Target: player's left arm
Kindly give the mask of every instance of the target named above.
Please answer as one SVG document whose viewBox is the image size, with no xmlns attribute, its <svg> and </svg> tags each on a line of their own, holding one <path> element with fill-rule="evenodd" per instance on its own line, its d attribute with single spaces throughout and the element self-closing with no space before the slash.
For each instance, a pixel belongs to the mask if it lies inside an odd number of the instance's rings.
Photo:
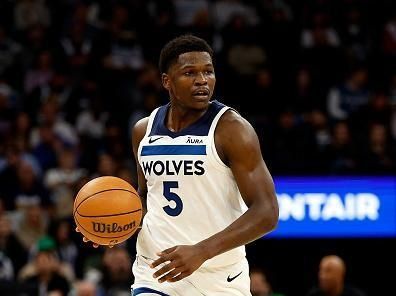
<svg viewBox="0 0 396 296">
<path fill-rule="evenodd" d="M 219 121 L 215 139 L 217 149 L 221 158 L 231 169 L 243 199 L 248 207 L 248 209 L 244 214 L 225 229 L 200 243 L 208 252 L 208 257 L 211 258 L 222 253 L 239 246 L 244 245 L 257 239 L 275 229 L 278 222 L 278 218 L 279 210 L 273 180 L 263 158 L 257 134 L 249 122 L 234 111 L 229 111 L 223 115 L 222 120 Z"/>
<path fill-rule="evenodd" d="M 222 231 L 192 246 L 176 246 L 158 253 L 159 259 L 153 262 L 152 267 L 155 267 L 164 262 L 169 262 L 153 274 L 158 277 L 160 282 L 166 281 L 175 282 L 189 275 L 197 269 L 207 260 L 225 252 L 253 241 L 270 232 L 276 227 L 278 220 L 278 205 L 273 180 L 263 159 L 257 134 L 249 122 L 233 111 L 228 111 L 222 117 L 217 126 L 215 136 L 216 147 L 220 157 L 231 169 L 239 189 L 248 209 L 245 213 Z"/>
</svg>

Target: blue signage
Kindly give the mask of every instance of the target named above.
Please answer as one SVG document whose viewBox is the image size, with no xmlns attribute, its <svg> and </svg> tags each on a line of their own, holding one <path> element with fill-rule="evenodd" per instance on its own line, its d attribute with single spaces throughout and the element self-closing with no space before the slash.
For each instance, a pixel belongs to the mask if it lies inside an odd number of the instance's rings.
<svg viewBox="0 0 396 296">
<path fill-rule="evenodd" d="M 348 177 L 278 177 L 274 179 L 279 205 L 279 221 L 277 229 L 270 233 L 267 237 L 372 237 L 396 237 L 396 177 Z"/>
</svg>

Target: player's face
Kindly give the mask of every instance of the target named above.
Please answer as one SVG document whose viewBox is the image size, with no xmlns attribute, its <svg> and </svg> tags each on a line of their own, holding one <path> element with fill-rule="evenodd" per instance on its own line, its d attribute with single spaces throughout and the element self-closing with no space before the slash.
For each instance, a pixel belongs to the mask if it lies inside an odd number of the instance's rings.
<svg viewBox="0 0 396 296">
<path fill-rule="evenodd" d="M 207 108 L 209 101 L 212 96 L 216 80 L 211 57 L 208 52 L 188 52 L 180 55 L 176 63 L 171 66 L 167 74 L 163 74 L 163 85 L 168 90 L 173 103 L 178 104 L 184 107 L 198 110 Z"/>
</svg>

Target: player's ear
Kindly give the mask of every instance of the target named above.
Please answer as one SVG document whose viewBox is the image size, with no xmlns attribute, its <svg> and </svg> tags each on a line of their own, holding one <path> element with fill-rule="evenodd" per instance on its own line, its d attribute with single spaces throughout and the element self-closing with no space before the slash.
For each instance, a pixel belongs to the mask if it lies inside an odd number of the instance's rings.
<svg viewBox="0 0 396 296">
<path fill-rule="evenodd" d="M 164 73 L 163 72 L 161 76 L 162 82 L 162 84 L 165 89 L 169 91 L 170 89 L 169 77 L 168 74 Z"/>
</svg>

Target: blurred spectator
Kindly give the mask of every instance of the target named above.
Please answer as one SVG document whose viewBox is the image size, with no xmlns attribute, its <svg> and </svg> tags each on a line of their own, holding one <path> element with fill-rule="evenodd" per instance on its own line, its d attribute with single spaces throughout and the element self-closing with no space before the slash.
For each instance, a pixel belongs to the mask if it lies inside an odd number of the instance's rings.
<svg viewBox="0 0 396 296">
<path fill-rule="evenodd" d="M 312 130 L 305 122 L 301 121 L 297 114 L 293 113 L 290 109 L 280 113 L 276 127 L 272 128 L 271 138 L 272 148 L 270 156 L 274 165 L 273 170 L 276 174 L 310 172 L 312 169 L 312 163 L 315 158 L 316 149 L 315 140 L 315 136 Z"/>
<path fill-rule="evenodd" d="M 37 293 L 31 296 L 47 295 L 52 291 L 58 291 L 58 295 L 67 296 L 70 289 L 70 283 L 66 276 L 62 265 L 58 260 L 54 252 L 55 247 L 55 243 L 52 238 L 44 236 L 37 242 L 37 253 L 32 261 L 22 269 L 19 275 L 19 280 L 23 283 L 33 286 L 37 289 Z"/>
<path fill-rule="evenodd" d="M 73 240 L 74 231 L 72 228 L 72 217 L 68 218 L 58 219 L 51 223 L 50 227 L 48 232 L 50 236 L 54 238 L 56 244 L 55 251 L 59 260 L 64 263 L 70 266 L 70 268 L 74 271 L 76 270 L 78 251 L 79 253 L 78 247 Z"/>
<path fill-rule="evenodd" d="M 47 231 L 48 222 L 48 218 L 43 210 L 39 204 L 29 204 L 31 205 L 26 205 L 24 209 L 21 213 L 22 215 L 16 226 L 15 233 L 17 237 L 27 251 L 31 250 L 39 239 L 41 237 L 45 235 Z"/>
<path fill-rule="evenodd" d="M 369 34 L 366 16 L 362 8 L 358 3 L 354 4 L 345 5 L 346 8 L 342 15 L 341 25 L 340 32 L 340 38 L 345 49 L 347 57 L 351 60 L 362 61 L 366 60 L 371 45 L 370 43 Z"/>
<path fill-rule="evenodd" d="M 127 8 L 121 5 L 114 5 L 112 12 L 112 16 L 108 28 L 106 44 L 106 51 L 103 62 L 104 67 L 110 70 L 118 71 L 139 70 L 144 66 L 144 57 L 140 43 L 138 41 L 136 33 L 131 26 L 130 13 Z"/>
<path fill-rule="evenodd" d="M 203 11 L 209 11 L 209 4 L 208 0 L 173 0 L 174 5 L 176 14 L 176 24 L 180 27 L 187 27 L 192 25 L 194 20 L 197 15 Z"/>
<path fill-rule="evenodd" d="M 92 46 L 92 41 L 87 35 L 86 28 L 86 24 L 82 23 L 74 22 L 70 26 L 66 35 L 61 39 L 58 50 L 58 58 L 57 62 L 60 64 L 62 69 L 67 72 L 72 74 L 74 79 L 81 79 L 85 73 L 86 68 L 90 61 Z"/>
<path fill-rule="evenodd" d="M 21 50 L 22 49 L 20 45 L 7 35 L 6 29 L 0 24 L 0 75 L 3 75 L 7 72 L 5 71 L 10 69 L 16 61 L 16 59 Z"/>
<path fill-rule="evenodd" d="M 316 148 L 317 146 L 319 152 L 321 152 L 331 143 L 331 139 L 330 128 L 328 124 L 328 120 L 325 114 L 322 112 L 318 110 L 314 110 L 309 114 L 307 119 L 314 131 L 315 140 Z"/>
<path fill-rule="evenodd" d="M 255 267 L 250 268 L 250 290 L 252 294 L 252 296 L 284 296 L 283 294 L 275 293 L 274 293 L 265 273 L 263 269 Z"/>
<path fill-rule="evenodd" d="M 39 126 L 34 128 L 30 135 L 30 144 L 32 148 L 32 153 L 37 160 L 40 164 L 41 168 L 45 171 L 56 166 L 57 160 L 57 151 L 61 149 L 62 145 L 61 141 L 56 136 L 54 132 L 53 127 L 47 124 L 40 124 Z"/>
<path fill-rule="evenodd" d="M 0 76 L 0 142 L 4 143 L 11 137 L 12 133 L 12 122 L 15 116 L 15 107 L 12 102 L 12 90 L 10 86 L 6 83 L 2 81 Z"/>
<path fill-rule="evenodd" d="M 134 92 L 133 97 L 133 101 L 135 108 L 139 105 L 144 103 L 145 98 L 148 94 L 152 93 L 162 98 L 163 91 L 162 82 L 160 78 L 161 76 L 158 69 L 154 64 L 148 63 L 140 71 L 136 81 L 136 85 L 133 91 Z M 165 96 L 166 100 L 167 100 L 167 95 Z"/>
<path fill-rule="evenodd" d="M 99 157 L 97 165 L 97 170 L 96 168 L 97 173 L 96 173 L 91 177 L 93 178 L 101 176 L 113 176 L 115 175 L 118 168 L 118 164 L 117 164 L 112 156 L 106 153 L 103 153 L 99 155 Z"/>
<path fill-rule="evenodd" d="M 108 296 L 123 296 L 130 295 L 130 288 L 133 281 L 133 276 L 131 273 L 132 263 L 132 259 L 126 249 L 122 247 L 117 246 L 110 249 L 106 249 L 103 258 L 103 263 L 101 271 L 102 275 L 99 285 L 103 291 L 104 294 Z"/>
<path fill-rule="evenodd" d="M 34 24 L 36 25 L 29 26 L 26 31 L 22 38 L 23 42 L 23 46 L 21 54 L 21 62 L 24 69 L 28 69 L 32 68 L 35 62 L 36 57 L 38 57 L 40 53 L 45 51 L 50 48 L 51 44 L 50 36 L 49 36 L 47 28 L 41 24 Z"/>
<path fill-rule="evenodd" d="M 108 119 L 109 115 L 107 111 L 104 108 L 102 100 L 99 98 L 92 98 L 90 101 L 89 108 L 81 112 L 77 117 L 76 124 L 76 128 L 79 135 L 84 138 L 95 141 L 99 140 L 104 136 L 106 123 Z"/>
<path fill-rule="evenodd" d="M 8 282 L 12 282 L 14 279 L 14 270 L 12 262 L 9 257 L 1 251 L 0 252 L 0 282 L 4 282 L 2 281 Z"/>
<path fill-rule="evenodd" d="M 320 158 L 323 162 L 323 166 L 328 173 L 335 174 L 349 174 L 355 172 L 357 167 L 357 157 L 356 148 L 353 143 L 353 140 L 350 133 L 350 129 L 347 123 L 342 121 L 337 123 L 332 127 L 331 136 L 331 142 L 323 149 L 321 158 Z"/>
<path fill-rule="evenodd" d="M 331 16 L 326 11 L 317 11 L 310 17 L 310 22 L 301 32 L 301 61 L 309 67 L 311 68 L 312 74 L 316 79 L 315 84 L 318 89 L 326 90 L 333 84 L 338 82 L 338 77 L 343 74 L 344 68 L 344 58 L 343 53 L 340 49 L 340 42 L 338 34 L 333 25 Z"/>
<path fill-rule="evenodd" d="M 228 49 L 227 55 L 228 63 L 236 74 L 241 76 L 241 77 L 253 75 L 257 72 L 258 69 L 264 65 L 267 60 L 267 55 L 264 49 L 255 40 L 255 38 L 251 31 L 254 29 L 247 24 L 247 20 L 244 16 L 236 15 L 231 21 L 231 25 L 238 27 L 241 26 L 243 36 L 239 40 L 237 39 L 232 43 Z"/>
<path fill-rule="evenodd" d="M 124 130 L 121 126 L 120 123 L 115 120 L 109 120 L 107 123 L 104 138 L 103 137 L 104 143 L 103 150 L 111 156 L 114 160 L 114 161 L 118 163 L 125 160 L 125 157 L 130 149 L 126 146 L 130 143 L 126 141 Z"/>
<path fill-rule="evenodd" d="M 68 149 L 66 148 L 58 152 L 58 166 L 47 171 L 44 177 L 44 183 L 51 192 L 51 200 L 55 207 L 55 214 L 57 218 L 72 217 L 73 203 L 74 197 L 77 191 L 77 187 L 80 181 L 88 172 L 84 169 L 78 167 L 77 158 L 77 151 L 73 149 Z"/>
<path fill-rule="evenodd" d="M 273 77 L 271 69 L 263 67 L 258 69 L 256 74 L 252 81 L 252 86 L 248 88 L 249 94 L 247 95 L 252 96 L 252 100 L 260 102 L 260 106 L 264 106 L 261 108 L 257 108 L 257 106 L 252 104 L 250 105 L 244 105 L 240 108 L 243 113 L 244 111 L 246 115 L 252 117 L 262 117 L 266 118 L 271 117 L 272 120 L 274 116 L 277 116 L 279 112 L 284 106 L 279 106 L 282 105 L 275 99 L 277 95 L 275 85 L 274 87 Z"/>
<path fill-rule="evenodd" d="M 14 233 L 12 231 L 10 218 L 4 214 L 0 214 L 0 253 L 9 258 L 11 261 L 12 268 L 15 276 L 16 276 L 21 268 L 26 262 L 28 253 Z"/>
<path fill-rule="evenodd" d="M 54 73 L 53 62 L 53 58 L 52 54 L 49 50 L 45 50 L 38 53 L 35 61 L 32 66 L 26 72 L 24 84 L 24 89 L 27 94 L 30 94 L 35 88 L 39 88 L 47 85 L 51 79 Z"/>
<path fill-rule="evenodd" d="M 382 41 L 383 51 L 387 57 L 391 57 L 391 58 L 396 56 L 396 15 L 394 12 L 394 14 L 386 23 L 384 27 L 383 34 L 382 38 L 383 37 Z"/>
<path fill-rule="evenodd" d="M 394 142 L 390 137 L 390 134 L 385 125 L 378 123 L 373 123 L 369 128 L 368 143 L 366 143 L 361 150 L 361 166 L 359 171 L 362 173 L 379 175 L 384 174 L 392 174 L 396 173 L 396 162 L 395 158 L 396 152 Z"/>
<path fill-rule="evenodd" d="M 100 295 L 98 291 L 98 290 L 94 284 L 88 281 L 77 281 L 79 282 L 75 282 L 72 289 L 68 295 L 69 296 L 98 296 Z"/>
<path fill-rule="evenodd" d="M 40 24 L 47 26 L 51 25 L 50 24 L 50 15 L 48 9 L 45 4 L 45 1 L 41 0 L 19 0 L 15 7 L 14 15 L 15 27 L 19 30 L 24 30 L 33 25 Z"/>
<path fill-rule="evenodd" d="M 292 106 L 294 110 L 299 112 L 304 113 L 311 111 L 314 109 L 324 109 L 323 104 L 318 96 L 318 94 L 315 89 L 314 82 L 315 84 L 314 78 L 311 71 L 308 67 L 303 66 L 298 69 L 295 79 L 295 86 L 292 94 L 289 95 L 292 97 L 287 100 L 290 101 L 289 106 Z"/>
<path fill-rule="evenodd" d="M 137 177 L 135 173 L 136 171 L 133 167 L 121 166 L 117 171 L 117 172 L 116 176 L 126 181 L 130 184 L 132 184 L 136 189 L 137 187 Z"/>
<path fill-rule="evenodd" d="M 321 47 L 322 46 L 339 47 L 340 43 L 339 37 L 337 32 L 330 23 L 330 17 L 328 14 L 321 12 L 316 12 L 312 18 L 312 26 L 302 31 L 301 40 L 301 44 L 303 48 Z"/>
<path fill-rule="evenodd" d="M 186 28 L 188 32 L 189 32 L 206 40 L 211 44 L 215 43 L 214 42 L 214 38 L 215 30 L 208 10 L 201 10 L 194 17 L 192 25 L 188 28 Z"/>
<path fill-rule="evenodd" d="M 13 138 L 18 145 L 22 151 L 28 151 L 30 147 L 29 139 L 32 127 L 32 124 L 31 119 L 27 113 L 25 112 L 20 112 L 18 113 L 17 113 L 15 118 L 13 122 Z"/>
<path fill-rule="evenodd" d="M 321 259 L 319 267 L 318 278 L 319 283 L 317 287 L 313 288 L 306 296 L 364 296 L 365 294 L 357 288 L 352 286 L 345 283 L 346 267 L 344 261 L 339 257 L 335 255 L 328 255 L 330 256 L 325 256 Z"/>
<path fill-rule="evenodd" d="M 287 20 L 288 21 L 292 21 L 294 16 L 294 13 L 291 6 L 284 0 L 263 0 L 261 1 L 257 1 L 258 3 L 256 5 L 259 12 L 261 12 L 261 19 L 263 22 L 267 21 L 271 18 L 280 20 L 281 19 Z"/>
<path fill-rule="evenodd" d="M 8 145 L 5 147 L 3 147 L 5 156 L 3 157 L 0 172 L 0 182 L 2 185 L 0 188 L 0 197 L 2 202 L 2 206 L 7 210 L 13 210 L 15 207 L 14 199 L 13 199 L 18 182 L 17 172 L 19 164 L 22 162 L 21 152 L 19 150 L 15 145 Z"/>
<path fill-rule="evenodd" d="M 2 104 L 4 104 L 11 109 L 17 108 L 19 107 L 18 96 L 17 92 L 15 90 L 9 82 L 6 76 L 0 75 L 0 92 L 3 101 Z"/>
<path fill-rule="evenodd" d="M 69 112 L 73 112 L 75 107 L 71 98 L 73 90 L 73 87 L 69 77 L 63 73 L 54 72 L 50 79 L 41 85 L 34 88 L 30 94 L 29 93 L 25 100 L 24 109 L 29 113 L 31 117 L 36 119 L 36 122 L 47 122 L 52 124 L 53 118 L 49 116 L 53 115 L 48 113 L 55 110 L 55 115 L 62 118 L 57 118 L 57 120 L 61 119 L 65 120 Z M 49 107 L 53 107 L 52 111 Z M 61 112 L 62 109 L 67 109 Z"/>
<path fill-rule="evenodd" d="M 234 15 L 221 32 L 223 37 L 223 46 L 220 59 L 224 64 L 224 78 L 229 84 L 235 86 L 225 88 L 224 93 L 224 102 L 239 109 L 241 105 L 240 98 L 246 96 L 245 90 L 249 90 L 250 88 L 254 88 L 255 77 L 259 71 L 267 66 L 268 59 L 268 55 L 264 46 L 260 43 L 256 42 L 258 31 L 257 27 L 250 26 L 245 15 Z"/>
<path fill-rule="evenodd" d="M 6 157 L 4 165 L 0 173 L 0 180 L 3 184 L 0 188 L 0 196 L 3 200 L 5 206 L 7 210 L 13 210 L 19 206 L 23 207 L 24 204 L 37 204 L 41 203 L 46 206 L 49 206 L 48 194 L 47 190 L 43 186 L 39 179 L 39 175 L 41 171 L 37 166 L 35 159 L 30 155 L 21 152 L 18 146 L 12 144 L 6 147 Z"/>
<path fill-rule="evenodd" d="M 148 14 L 150 18 L 145 24 L 144 32 L 146 33 L 140 36 L 144 51 L 145 59 L 152 63 L 157 64 L 161 46 L 174 37 L 179 33 L 179 29 L 176 24 L 175 15 L 175 8 L 172 0 L 155 0 L 150 2 L 148 9 Z M 152 38 L 152 36 L 156 36 L 156 38 Z"/>
<path fill-rule="evenodd" d="M 352 112 L 354 112 L 364 105 L 368 103 L 369 99 L 369 92 L 367 88 L 368 72 L 367 67 L 359 67 L 354 69 L 353 69 L 347 78 L 342 85 L 333 88 L 329 90 L 327 101 L 327 109 L 331 119 L 336 120 L 343 120 L 348 119 Z"/>
<path fill-rule="evenodd" d="M 23 209 L 32 205 L 40 205 L 46 208 L 50 206 L 49 194 L 48 189 L 44 186 L 39 178 L 35 173 L 32 166 L 27 162 L 22 161 L 19 165 L 17 171 L 17 176 L 18 180 L 16 189 L 13 197 L 16 209 Z"/>
<path fill-rule="evenodd" d="M 239 15 L 244 17 L 248 21 L 249 25 L 254 26 L 258 25 L 259 22 L 259 18 L 257 14 L 257 11 L 252 8 L 246 1 L 234 0 L 217 0 L 213 5 L 212 12 L 213 10 L 213 18 L 214 24 L 217 30 L 223 29 L 231 20 L 234 16 Z"/>
<path fill-rule="evenodd" d="M 359 132 L 355 129 L 362 129 L 367 132 L 368 126 L 374 123 L 379 123 L 389 126 L 392 110 L 389 98 L 385 92 L 381 90 L 377 90 L 373 92 L 367 105 L 364 105 L 352 115 L 351 120 L 351 127 L 354 128 L 354 132 Z"/>
<path fill-rule="evenodd" d="M 59 102 L 52 100 L 48 100 L 42 104 L 40 109 L 39 120 L 42 126 L 46 126 L 51 129 L 51 133 L 53 133 L 53 138 L 47 139 L 52 143 L 49 143 L 55 151 L 60 148 L 59 144 L 67 146 L 75 147 L 78 143 L 78 137 L 76 132 L 74 126 L 64 120 L 60 111 L 59 107 Z M 40 134 L 38 128 L 33 129 L 31 137 L 31 144 L 33 148 L 42 143 L 42 142 L 46 143 L 43 138 L 44 135 Z M 55 139 L 61 142 L 56 143 Z"/>
</svg>

